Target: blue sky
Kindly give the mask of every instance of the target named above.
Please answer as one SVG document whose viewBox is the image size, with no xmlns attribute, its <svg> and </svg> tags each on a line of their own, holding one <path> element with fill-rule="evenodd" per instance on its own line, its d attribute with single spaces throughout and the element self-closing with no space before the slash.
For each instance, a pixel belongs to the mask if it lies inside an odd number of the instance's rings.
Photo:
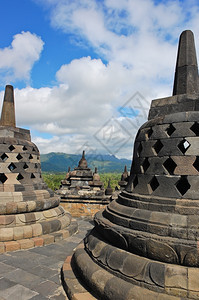
<svg viewBox="0 0 199 300">
<path fill-rule="evenodd" d="M 87 152 L 111 153 L 121 157 L 131 157 L 133 140 L 138 128 L 147 119 L 146 112 L 152 99 L 171 95 L 177 48 L 177 44 L 180 33 L 186 29 L 192 29 L 195 35 L 196 47 L 199 52 L 199 5 L 197 0 L 171 1 L 132 0 L 0 0 L 1 15 L 0 22 L 0 95 L 2 100 L 5 84 L 14 84 L 15 92 L 17 125 L 31 130 L 33 140 L 38 146 L 42 153 L 57 151 L 69 153 L 79 153 L 85 146 Z M 133 119 L 127 114 L 120 114 L 121 108 L 123 112 L 135 110 L 137 114 Z M 115 135 L 123 147 L 115 147 Z M 111 136 L 106 137 L 109 131 Z"/>
</svg>

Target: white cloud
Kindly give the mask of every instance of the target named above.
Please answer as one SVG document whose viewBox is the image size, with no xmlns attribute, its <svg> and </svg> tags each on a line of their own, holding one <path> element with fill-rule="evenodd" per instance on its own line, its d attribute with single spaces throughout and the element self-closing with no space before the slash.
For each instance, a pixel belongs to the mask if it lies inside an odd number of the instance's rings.
<svg viewBox="0 0 199 300">
<path fill-rule="evenodd" d="M 118 154 L 121 157 L 131 157 L 133 140 L 138 128 L 147 119 L 142 114 L 142 109 L 140 109 L 141 115 L 133 120 L 120 115 L 116 109 L 121 106 L 133 95 L 138 91 L 148 100 L 171 95 L 177 48 L 177 40 L 181 31 L 188 28 L 193 30 L 199 36 L 198 18 L 199 14 L 197 1 L 162 1 L 157 4 L 151 0 L 106 0 L 102 1 L 80 0 L 71 1 L 65 0 L 43 0 L 44 5 L 49 8 L 52 27 L 74 36 L 91 49 L 102 59 L 91 59 L 91 57 L 84 57 L 72 60 L 69 64 L 63 64 L 56 74 L 57 87 L 35 89 L 28 87 L 21 90 L 16 90 L 16 106 L 18 125 L 26 125 L 41 132 L 51 134 L 52 138 L 33 137 L 35 142 L 43 153 L 55 151 L 74 153 L 86 143 L 95 148 L 100 152 L 107 151 L 103 145 L 97 142 L 94 136 L 100 129 L 107 130 L 104 126 L 112 117 L 130 132 L 130 138 Z M 37 51 L 39 56 L 43 46 L 41 39 Z M 131 107 L 136 107 L 136 98 L 131 101 Z M 108 146 L 111 152 L 114 153 L 114 143 Z M 118 132 L 118 139 L 124 138 L 123 132 Z M 110 141 L 110 137 L 106 137 L 105 144 Z M 118 127 L 113 125 L 113 131 Z M 34 0 L 39 3 L 43 1 Z M 28 65 L 30 70 L 32 65 Z"/>
<path fill-rule="evenodd" d="M 102 152 L 107 152 L 104 146 L 97 142 L 94 136 L 104 125 L 108 121 L 114 116 L 115 120 L 128 127 L 131 132 L 132 137 L 128 143 L 132 148 L 132 141 L 133 137 L 136 133 L 137 128 L 132 128 L 132 125 L 126 122 L 126 118 L 122 118 L 116 109 L 123 105 L 129 97 L 132 89 L 132 79 L 135 76 L 132 71 L 115 62 L 106 65 L 99 59 L 92 59 L 89 57 L 84 57 L 78 60 L 74 60 L 70 63 L 61 67 L 57 74 L 58 85 L 51 88 L 47 87 L 38 89 L 27 87 L 20 90 L 15 88 L 16 113 L 18 126 L 27 126 L 34 130 L 52 135 L 51 139 L 44 138 L 34 136 L 34 140 L 37 144 L 42 153 L 46 153 L 50 151 L 76 152 L 84 143 L 88 142 L 93 147 L 101 149 Z M 115 153 L 114 145 L 108 145 L 111 152 Z M 132 99 L 130 105 L 136 105 L 136 99 Z M 118 155 L 124 156 L 122 152 Z"/>
<path fill-rule="evenodd" d="M 22 32 L 15 35 L 12 42 L 10 46 L 2 49 L 0 49 L 0 78 L 2 82 L 10 81 L 23 80 L 29 81 L 30 77 L 30 73 L 32 68 L 34 64 L 40 57 L 41 52 L 43 48 L 44 43 L 41 38 L 36 35 L 29 32 Z"/>
</svg>

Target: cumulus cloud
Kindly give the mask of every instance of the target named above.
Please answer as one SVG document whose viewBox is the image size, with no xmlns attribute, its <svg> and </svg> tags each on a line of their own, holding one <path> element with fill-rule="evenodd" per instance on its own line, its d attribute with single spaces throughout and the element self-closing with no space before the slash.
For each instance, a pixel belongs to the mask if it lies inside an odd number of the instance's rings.
<svg viewBox="0 0 199 300">
<path fill-rule="evenodd" d="M 39 58 L 44 45 L 44 43 L 41 38 L 36 35 L 29 32 L 22 32 L 15 35 L 12 42 L 10 46 L 2 49 L 0 49 L 0 78 L 2 82 L 7 81 L 26 80 L 27 82 L 30 78 L 30 73 L 32 68 L 34 64 Z"/>
<path fill-rule="evenodd" d="M 183 30 L 188 28 L 199 34 L 199 29 L 197 25 L 199 12 L 199 7 L 197 1 L 169 1 L 171 0 L 157 2 L 153 0 L 142 0 L 142 5 L 139 0 L 112 0 L 96 1 L 80 0 L 72 1 L 64 0 L 60 1 L 56 0 L 46 0 L 42 2 L 50 11 L 50 17 L 51 23 L 54 28 L 59 29 L 66 33 L 74 34 L 77 40 L 81 40 L 81 44 L 89 44 L 98 55 L 110 64 L 113 62 L 118 64 L 121 68 L 125 67 L 127 74 L 129 69 L 133 71 L 132 84 L 138 88 L 140 87 L 140 81 L 144 81 L 146 86 L 150 89 L 153 89 L 158 96 L 161 87 L 161 94 L 168 91 L 168 87 L 172 91 L 172 85 L 178 37 Z"/>
<path fill-rule="evenodd" d="M 22 89 L 15 89 L 15 94 L 17 125 L 22 127 L 27 126 L 37 132 L 43 133 L 43 137 L 33 136 L 33 140 L 37 143 L 42 153 L 46 153 L 50 151 L 76 152 L 83 145 L 88 142 L 91 147 L 96 147 L 102 152 L 109 152 L 113 154 L 118 154 L 114 145 L 110 143 L 116 132 L 118 137 L 123 136 L 124 132 L 126 137 L 125 142 L 127 148 L 132 146 L 132 140 L 137 128 L 128 122 L 127 118 L 118 111 L 131 95 L 133 73 L 132 70 L 126 70 L 126 68 L 115 62 L 105 65 L 101 59 L 92 59 L 89 57 L 84 57 L 62 66 L 56 73 L 58 85 L 51 88 L 47 87 L 36 89 L 31 87 L 27 87 Z M 136 98 L 132 98 L 125 106 L 130 107 L 136 105 Z M 129 129 L 130 134 L 126 134 L 122 129 L 122 126 Z M 107 121 L 109 129 L 111 125 L 113 135 L 111 138 L 107 126 Z M 104 139 L 103 143 L 98 142 L 103 133 Z M 52 136 L 52 138 L 44 138 L 45 134 Z M 113 117 L 114 121 L 110 126 L 109 122 Z M 121 130 L 120 134 L 118 131 L 118 123 Z M 141 120 L 145 121 L 146 116 Z M 147 108 L 150 106 L 148 101 Z M 118 155 L 123 156 L 122 152 Z"/>
<path fill-rule="evenodd" d="M 162 1 L 142 0 L 142 5 L 139 0 L 106 0 L 102 1 L 92 0 L 77 0 L 73 1 L 63 0 L 43 0 L 44 5 L 49 8 L 51 24 L 54 28 L 70 34 L 81 44 L 91 47 L 98 59 L 83 57 L 62 65 L 56 74 L 57 85 L 51 88 L 43 88 L 35 89 L 28 87 L 15 92 L 18 125 L 26 125 L 40 132 L 50 134 L 51 138 L 32 136 L 43 153 L 57 151 L 75 153 L 85 145 L 89 149 L 95 149 L 99 152 L 108 152 L 123 157 L 131 157 L 134 137 L 139 127 L 146 121 L 150 100 L 154 98 L 167 96 L 171 95 L 175 64 L 178 37 L 181 31 L 188 28 L 193 30 L 199 36 L 198 20 L 199 12 L 197 1 Z M 124 141 L 123 147 L 119 149 L 117 144 Z M 140 101 L 145 105 L 144 111 Z M 42 0 L 34 0 L 40 4 Z M 114 142 L 116 136 L 119 143 Z M 135 113 L 129 117 L 129 112 Z M 126 108 L 121 110 L 125 103 Z"/>
</svg>

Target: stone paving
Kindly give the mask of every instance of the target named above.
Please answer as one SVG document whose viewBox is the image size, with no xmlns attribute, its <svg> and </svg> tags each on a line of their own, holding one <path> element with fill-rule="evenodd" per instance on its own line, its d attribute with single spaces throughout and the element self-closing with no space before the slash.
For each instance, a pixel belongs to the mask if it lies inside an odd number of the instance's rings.
<svg viewBox="0 0 199 300">
<path fill-rule="evenodd" d="M 93 222 L 87 218 L 78 218 L 77 220 L 79 229 L 78 233 L 66 239 L 53 244 L 42 247 L 33 248 L 28 250 L 23 250 L 14 252 L 10 252 L 0 255 L 0 300 L 43 300 L 47 299 L 56 300 L 63 300 L 68 299 L 62 287 L 60 277 L 60 271 L 67 255 L 71 255 L 74 250 L 93 226 Z"/>
</svg>

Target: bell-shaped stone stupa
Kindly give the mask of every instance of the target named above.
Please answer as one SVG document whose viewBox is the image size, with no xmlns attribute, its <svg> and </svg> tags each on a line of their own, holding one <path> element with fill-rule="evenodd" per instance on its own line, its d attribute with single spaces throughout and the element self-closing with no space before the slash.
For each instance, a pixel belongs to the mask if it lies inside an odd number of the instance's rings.
<svg viewBox="0 0 199 300">
<path fill-rule="evenodd" d="M 148 120 L 139 130 L 135 139 L 133 161 L 127 187 L 116 199 L 110 203 L 104 211 L 96 213 L 94 230 L 88 235 L 84 242 L 84 248 L 76 250 L 72 260 L 75 273 L 80 275 L 81 279 L 88 288 L 99 299 L 119 300 L 136 299 L 199 299 L 199 161 L 199 89 L 198 72 L 193 33 L 188 30 L 182 33 L 180 38 L 174 84 L 173 96 L 152 101 Z"/>
<path fill-rule="evenodd" d="M 58 196 L 53 193 L 42 180 L 41 171 L 39 150 L 35 144 L 31 142 L 30 131 L 28 130 L 16 127 L 15 117 L 14 96 L 13 88 L 10 84 L 6 86 L 0 125 L 0 253 L 8 251 L 11 251 L 49 244 L 66 237 L 77 230 L 76 224 L 72 224 L 70 214 L 65 212 L 62 206 L 59 205 L 60 201 Z"/>
</svg>

